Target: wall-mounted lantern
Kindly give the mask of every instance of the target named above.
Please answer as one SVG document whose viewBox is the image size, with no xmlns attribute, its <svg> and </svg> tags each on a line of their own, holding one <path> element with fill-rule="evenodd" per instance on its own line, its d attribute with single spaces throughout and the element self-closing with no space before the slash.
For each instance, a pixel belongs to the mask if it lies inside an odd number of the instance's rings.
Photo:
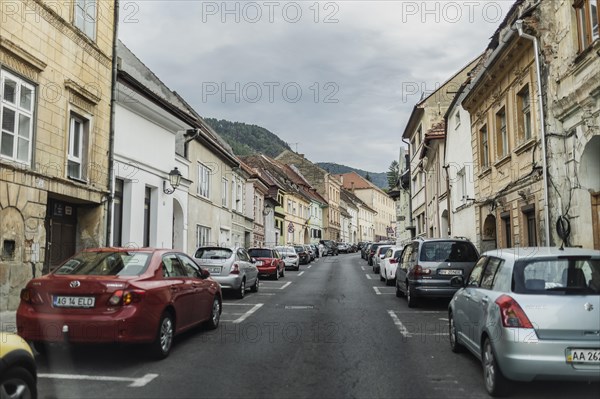
<svg viewBox="0 0 600 399">
<path fill-rule="evenodd" d="M 176 189 L 180 184 L 182 176 L 177 167 L 174 168 L 174 169 L 169 172 L 169 182 L 171 186 L 171 190 L 166 187 L 166 181 L 163 181 L 163 192 L 166 194 L 170 194 L 174 193 Z"/>
</svg>

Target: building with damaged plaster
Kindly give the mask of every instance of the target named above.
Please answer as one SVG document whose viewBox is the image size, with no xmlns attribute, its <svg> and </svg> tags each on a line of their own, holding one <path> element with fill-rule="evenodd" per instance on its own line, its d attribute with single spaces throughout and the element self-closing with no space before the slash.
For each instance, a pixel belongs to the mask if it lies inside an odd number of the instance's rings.
<svg viewBox="0 0 600 399">
<path fill-rule="evenodd" d="M 82 248 L 104 245 L 106 231 L 106 214 L 109 195 L 110 108 L 115 24 L 114 19 L 114 1 L 100 1 L 98 7 L 82 8 L 79 2 L 60 3 L 40 0 L 11 2 L 11 9 L 4 7 L 0 27 L 0 109 L 2 124 L 0 141 L 0 311 L 16 309 L 19 301 L 19 292 L 29 279 L 48 271 Z"/>
</svg>

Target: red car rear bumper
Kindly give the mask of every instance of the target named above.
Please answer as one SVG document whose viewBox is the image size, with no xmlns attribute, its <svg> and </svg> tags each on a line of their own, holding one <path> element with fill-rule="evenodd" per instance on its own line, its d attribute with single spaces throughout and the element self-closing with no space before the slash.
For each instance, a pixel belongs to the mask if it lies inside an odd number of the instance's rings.
<svg viewBox="0 0 600 399">
<path fill-rule="evenodd" d="M 17 333 L 26 340 L 48 342 L 99 343 L 113 343 L 117 342 L 130 343 L 143 343 L 153 341 L 156 335 L 156 329 L 158 325 L 158 319 L 134 306 L 126 306 L 113 313 L 107 314 L 96 314 L 92 315 L 61 313 L 38 313 L 32 306 L 20 304 L 17 314 Z"/>
</svg>

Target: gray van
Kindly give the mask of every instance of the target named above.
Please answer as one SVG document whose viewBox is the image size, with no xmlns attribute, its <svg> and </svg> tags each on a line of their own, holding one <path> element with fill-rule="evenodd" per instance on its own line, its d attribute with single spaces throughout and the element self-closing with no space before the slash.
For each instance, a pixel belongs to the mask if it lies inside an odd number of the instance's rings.
<svg viewBox="0 0 600 399">
<path fill-rule="evenodd" d="M 451 298 L 458 289 L 450 284 L 451 277 L 460 276 L 467 277 L 477 261 L 479 256 L 475 247 L 469 240 L 462 238 L 445 238 L 433 239 L 419 238 L 414 240 L 403 249 L 396 272 L 396 297 L 406 296 L 409 307 L 416 307 L 418 297 L 426 297 Z"/>
</svg>

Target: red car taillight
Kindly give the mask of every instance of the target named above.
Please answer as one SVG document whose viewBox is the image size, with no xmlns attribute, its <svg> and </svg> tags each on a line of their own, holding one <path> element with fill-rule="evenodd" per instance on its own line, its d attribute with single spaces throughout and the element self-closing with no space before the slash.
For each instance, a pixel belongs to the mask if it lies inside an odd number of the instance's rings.
<svg viewBox="0 0 600 399">
<path fill-rule="evenodd" d="M 533 328 L 532 324 L 519 304 L 511 297 L 507 295 L 502 295 L 496 299 L 495 302 L 500 308 L 502 323 L 504 327 L 519 328 Z"/>
<path fill-rule="evenodd" d="M 389 261 L 390 264 L 394 264 L 398 263 L 397 259 L 393 258 L 392 257 Z"/>
<path fill-rule="evenodd" d="M 431 274 L 431 270 L 430 269 L 421 267 L 420 265 L 416 265 L 413 272 L 416 278 L 418 276 L 429 275 Z"/>
<path fill-rule="evenodd" d="M 42 299 L 38 293 L 34 290 L 30 288 L 25 288 L 21 290 L 20 294 L 20 298 L 23 302 L 31 304 L 39 304 L 43 303 Z"/>
<path fill-rule="evenodd" d="M 237 263 L 235 263 L 231 266 L 230 273 L 231 274 L 239 274 L 240 272 L 239 267 Z"/>
<path fill-rule="evenodd" d="M 121 305 L 128 305 L 132 303 L 140 302 L 146 292 L 142 290 L 118 290 L 113 293 L 109 300 L 108 304 L 112 306 Z"/>
</svg>

